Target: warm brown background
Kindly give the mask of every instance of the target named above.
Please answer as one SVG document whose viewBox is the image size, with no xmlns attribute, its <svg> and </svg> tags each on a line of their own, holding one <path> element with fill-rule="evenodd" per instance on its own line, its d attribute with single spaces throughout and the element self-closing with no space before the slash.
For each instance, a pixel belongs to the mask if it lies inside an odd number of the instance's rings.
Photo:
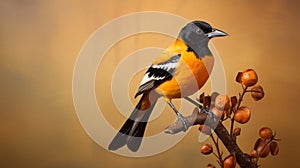
<svg viewBox="0 0 300 168">
<path fill-rule="evenodd" d="M 230 34 L 227 38 L 213 40 L 221 56 L 225 67 L 229 94 L 237 94 L 239 87 L 234 81 L 236 72 L 248 68 L 254 68 L 259 74 L 260 82 L 264 87 L 267 96 L 261 102 L 255 103 L 248 97 L 245 103 L 252 107 L 253 115 L 249 124 L 243 126 L 242 135 L 239 140 L 241 146 L 245 151 L 249 151 L 257 136 L 257 130 L 263 126 L 269 126 L 274 129 L 282 140 L 280 144 L 280 155 L 274 158 L 270 156 L 262 161 L 262 167 L 299 167 L 299 139 L 300 135 L 299 124 L 299 95 L 300 78 L 298 69 L 300 65 L 299 44 L 300 44 L 299 1 L 287 0 L 270 0 L 260 1 L 256 0 L 206 1 L 200 0 L 140 1 L 62 0 L 41 1 L 37 0 L 1 0 L 0 5 L 0 47 L 1 59 L 0 63 L 1 91 L 0 102 L 1 106 L 0 123 L 0 167 L 130 167 L 204 167 L 209 162 L 214 162 L 214 158 L 201 155 L 199 151 L 201 144 L 197 141 L 198 133 L 195 128 L 178 145 L 164 153 L 152 157 L 136 159 L 118 156 L 103 149 L 96 144 L 89 138 L 80 125 L 75 112 L 72 100 L 72 73 L 75 62 L 80 49 L 89 36 L 99 27 L 112 19 L 122 15 L 138 11 L 153 10 L 173 13 L 191 20 L 197 19 L 206 20 Z M 118 53 L 127 53 L 143 46 L 156 46 L 165 47 L 170 43 L 169 39 L 162 40 L 161 44 L 149 35 L 138 37 L 139 41 L 147 38 L 147 43 L 133 45 L 128 48 L 123 47 L 133 43 L 130 38 L 123 40 L 120 44 Z M 97 87 L 97 97 L 101 100 L 100 83 Z M 158 124 L 162 128 L 169 123 Z M 114 59 L 122 58 L 115 54 Z M 112 124 L 119 128 L 121 124 Z M 124 119 L 118 116 L 119 121 Z M 151 128 L 156 128 L 152 123 Z"/>
</svg>

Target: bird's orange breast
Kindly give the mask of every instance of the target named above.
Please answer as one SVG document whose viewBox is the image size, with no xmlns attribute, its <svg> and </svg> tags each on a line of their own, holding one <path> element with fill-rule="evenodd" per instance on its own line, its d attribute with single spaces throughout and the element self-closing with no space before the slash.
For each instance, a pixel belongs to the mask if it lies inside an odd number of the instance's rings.
<svg viewBox="0 0 300 168">
<path fill-rule="evenodd" d="M 154 90 L 161 95 L 165 96 L 168 99 L 179 98 L 188 96 L 193 94 L 199 90 L 205 83 L 208 79 L 211 72 L 214 64 L 214 60 L 213 56 L 206 56 L 201 58 L 197 58 L 193 52 L 189 52 L 185 50 L 181 53 L 181 58 L 179 63 L 173 75 L 173 78 L 163 83 Z"/>
</svg>

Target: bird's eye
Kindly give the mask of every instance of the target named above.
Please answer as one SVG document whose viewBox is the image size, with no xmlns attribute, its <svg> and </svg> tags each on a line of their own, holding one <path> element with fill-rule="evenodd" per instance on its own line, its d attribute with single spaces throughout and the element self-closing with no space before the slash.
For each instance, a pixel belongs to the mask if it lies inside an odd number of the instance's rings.
<svg viewBox="0 0 300 168">
<path fill-rule="evenodd" d="M 202 30 L 201 29 L 197 29 L 196 32 L 197 34 L 201 34 L 202 32 Z"/>
</svg>

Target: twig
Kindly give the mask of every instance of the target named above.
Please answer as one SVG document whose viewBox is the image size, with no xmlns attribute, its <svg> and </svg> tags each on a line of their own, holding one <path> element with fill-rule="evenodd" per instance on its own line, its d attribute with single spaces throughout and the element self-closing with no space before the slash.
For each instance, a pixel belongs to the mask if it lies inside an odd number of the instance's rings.
<svg viewBox="0 0 300 168">
<path fill-rule="evenodd" d="M 240 167 L 247 168 L 257 168 L 256 164 L 251 162 L 251 157 L 243 153 L 234 140 L 230 135 L 224 126 L 221 122 L 219 122 L 214 130 L 214 131 L 223 143 L 227 149 L 231 154 L 235 155 L 236 160 Z M 210 116 L 207 112 L 208 110 L 211 115 L 213 113 L 212 112 L 205 108 L 204 108 L 199 112 L 195 109 L 191 116 L 185 117 L 186 121 L 187 119 L 188 125 L 189 127 L 195 125 L 203 125 L 204 123 L 209 126 L 211 125 L 215 125 L 215 119 L 212 117 L 207 117 Z M 165 133 L 171 134 L 175 134 L 184 130 L 185 130 L 183 125 L 181 121 L 177 121 L 165 129 Z"/>
<path fill-rule="evenodd" d="M 248 87 L 249 86 L 244 87 L 242 84 L 243 91 L 241 95 L 239 95 L 238 104 L 236 108 L 237 109 L 239 109 L 240 106 L 244 96 L 247 91 Z M 233 110 L 233 115 L 231 119 L 230 134 L 232 137 L 233 135 L 234 121 L 234 116 L 235 114 Z"/>
<path fill-rule="evenodd" d="M 223 162 L 222 155 L 219 148 L 218 138 L 217 141 L 215 139 L 213 135 L 211 134 L 210 136 L 215 145 L 215 146 L 217 150 L 217 155 L 214 155 L 219 159 L 218 162 L 221 167 L 223 167 Z"/>
</svg>

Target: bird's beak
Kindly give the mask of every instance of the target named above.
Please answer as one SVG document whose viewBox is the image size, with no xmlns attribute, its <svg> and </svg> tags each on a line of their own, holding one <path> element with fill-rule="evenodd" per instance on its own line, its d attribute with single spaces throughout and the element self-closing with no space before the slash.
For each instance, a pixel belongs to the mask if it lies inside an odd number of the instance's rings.
<svg viewBox="0 0 300 168">
<path fill-rule="evenodd" d="M 209 37 L 207 38 L 219 37 L 223 36 L 227 36 L 228 34 L 220 30 L 216 29 L 215 28 L 212 32 L 205 34 Z"/>
</svg>

